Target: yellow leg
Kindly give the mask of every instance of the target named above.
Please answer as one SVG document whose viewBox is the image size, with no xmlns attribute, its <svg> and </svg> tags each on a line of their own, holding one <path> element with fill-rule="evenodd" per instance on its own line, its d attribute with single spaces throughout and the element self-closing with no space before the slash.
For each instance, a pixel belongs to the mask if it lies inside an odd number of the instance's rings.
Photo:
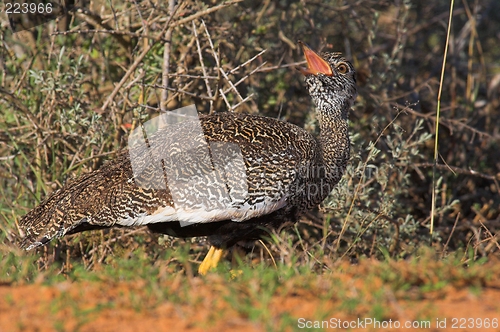
<svg viewBox="0 0 500 332">
<path fill-rule="evenodd" d="M 237 266 L 239 262 L 243 261 L 244 258 L 246 254 L 242 248 L 235 245 L 232 249 L 232 266 L 233 268 Z M 230 271 L 231 279 L 234 279 L 238 277 L 243 274 L 243 270 L 232 270 Z"/>
<path fill-rule="evenodd" d="M 201 275 L 206 275 L 207 272 L 211 269 L 215 268 L 220 260 L 224 252 L 224 250 L 211 246 L 209 251 L 205 257 L 203 261 L 199 267 L 198 272 Z"/>
</svg>

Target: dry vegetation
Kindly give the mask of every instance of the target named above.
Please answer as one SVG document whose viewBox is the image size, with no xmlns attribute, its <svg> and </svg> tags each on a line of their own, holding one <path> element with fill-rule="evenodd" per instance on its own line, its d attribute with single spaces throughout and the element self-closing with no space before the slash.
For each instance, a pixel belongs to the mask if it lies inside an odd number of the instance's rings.
<svg viewBox="0 0 500 332">
<path fill-rule="evenodd" d="M 247 260 L 262 258 L 269 267 L 275 260 L 300 271 L 326 272 L 336 268 L 336 259 L 346 258 L 355 263 L 365 257 L 380 259 L 418 257 L 420 248 L 432 246 L 438 259 L 453 253 L 461 265 L 499 254 L 500 204 L 500 69 L 500 3 L 495 0 L 457 2 L 453 12 L 453 23 L 443 89 L 437 172 L 437 211 L 434 237 L 429 236 L 436 105 L 450 2 L 359 0 L 354 3 L 337 1 L 244 1 L 184 1 L 172 10 L 167 2 L 117 2 L 112 9 L 107 2 L 89 2 L 77 13 L 33 31 L 11 34 L 3 20 L 0 33 L 0 117 L 0 236 L 6 282 L 35 280 L 38 273 L 58 272 L 72 276 L 74 265 L 96 272 L 120 258 L 132 259 L 134 251 L 145 251 L 151 262 L 161 258 L 172 272 L 190 275 L 206 251 L 202 238 L 188 241 L 153 235 L 143 229 L 99 231 L 70 236 L 40 250 L 36 263 L 26 259 L 22 265 L 15 256 L 22 254 L 13 246 L 17 237 L 16 223 L 28 210 L 70 178 L 96 168 L 126 146 L 129 132 L 160 112 L 195 103 L 199 113 L 227 111 L 256 113 L 281 119 L 316 130 L 311 103 L 305 91 L 301 76 L 294 68 L 304 59 L 295 41 L 303 40 L 314 48 L 344 52 L 358 70 L 359 97 L 351 114 L 352 156 L 345 178 L 319 209 L 305 215 L 297 226 L 271 234 L 270 239 L 252 248 Z M 180 251 L 185 260 L 169 256 L 172 250 Z"/>
</svg>

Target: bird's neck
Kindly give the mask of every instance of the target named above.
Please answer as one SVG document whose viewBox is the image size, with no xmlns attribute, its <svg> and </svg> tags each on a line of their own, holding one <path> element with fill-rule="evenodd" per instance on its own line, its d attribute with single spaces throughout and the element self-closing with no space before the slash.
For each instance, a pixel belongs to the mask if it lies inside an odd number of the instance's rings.
<svg viewBox="0 0 500 332">
<path fill-rule="evenodd" d="M 348 129 L 348 114 L 351 104 L 347 101 L 341 101 L 337 99 L 338 103 L 321 103 L 317 104 L 317 116 L 320 128 L 320 135 L 318 139 L 321 149 L 324 164 L 330 168 L 330 172 L 339 172 L 343 173 L 350 153 L 350 145 Z"/>
</svg>

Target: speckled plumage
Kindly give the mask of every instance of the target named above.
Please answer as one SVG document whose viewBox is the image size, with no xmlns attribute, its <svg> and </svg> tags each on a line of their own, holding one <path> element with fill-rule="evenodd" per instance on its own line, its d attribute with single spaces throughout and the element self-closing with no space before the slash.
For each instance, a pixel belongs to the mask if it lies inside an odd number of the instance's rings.
<svg viewBox="0 0 500 332">
<path fill-rule="evenodd" d="M 341 178 L 349 156 L 349 144 L 347 114 L 356 96 L 354 68 L 337 53 L 326 53 L 321 56 L 328 62 L 333 74 L 306 72 L 306 85 L 315 104 L 320 125 L 320 137 L 315 137 L 295 125 L 275 119 L 236 113 L 219 113 L 184 122 L 159 131 L 149 139 L 150 149 L 132 148 L 123 152 L 99 169 L 68 183 L 23 217 L 19 224 L 24 235 L 20 246 L 30 249 L 43 245 L 55 237 L 90 229 L 117 226 L 147 225 L 153 231 L 181 237 L 198 236 L 209 236 L 209 241 L 216 247 L 228 247 L 241 240 L 259 238 L 263 227 L 277 227 L 287 221 L 294 222 L 300 212 L 312 208 L 322 202 Z M 131 155 L 140 162 L 141 174 L 134 173 L 130 160 Z M 201 125 L 202 133 L 197 134 L 195 129 Z"/>
</svg>

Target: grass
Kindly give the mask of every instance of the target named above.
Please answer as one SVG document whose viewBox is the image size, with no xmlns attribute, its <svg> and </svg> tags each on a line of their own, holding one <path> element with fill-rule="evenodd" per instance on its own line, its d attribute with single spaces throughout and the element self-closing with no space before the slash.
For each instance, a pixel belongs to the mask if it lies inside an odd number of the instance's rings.
<svg viewBox="0 0 500 332">
<path fill-rule="evenodd" d="M 295 70 L 290 70 L 301 56 L 283 36 L 310 37 L 310 42 L 341 50 L 350 55 L 358 71 L 359 96 L 351 116 L 352 156 L 344 178 L 324 204 L 320 214 L 308 215 L 291 239 L 303 246 L 316 246 L 319 239 L 324 254 L 357 259 L 364 256 L 401 257 L 411 255 L 422 245 L 446 246 L 448 251 L 472 245 L 476 259 L 495 253 L 499 247 L 496 238 L 500 187 L 496 178 L 497 142 L 493 123 L 498 106 L 491 85 L 498 70 L 492 60 L 500 50 L 480 46 L 491 42 L 493 26 L 472 20 L 473 13 L 484 7 L 456 7 L 454 28 L 468 24 L 474 27 L 474 33 L 459 35 L 458 43 L 477 45 L 448 55 L 453 59 L 467 57 L 466 67 L 455 61 L 439 86 L 455 90 L 441 89 L 443 104 L 440 145 L 441 161 L 433 182 L 432 141 L 437 118 L 429 112 L 436 105 L 434 73 L 446 42 L 444 31 L 420 23 L 419 16 L 440 22 L 429 13 L 448 14 L 448 7 L 438 1 L 431 10 L 407 3 L 397 8 L 374 0 L 362 0 L 358 19 L 348 7 L 336 8 L 335 2 L 309 7 L 291 0 L 287 15 L 307 17 L 323 28 L 317 31 L 295 21 L 280 23 L 282 8 L 264 5 L 253 12 L 247 4 L 235 4 L 212 12 L 204 6 L 179 8 L 185 15 L 207 11 L 204 21 L 193 21 L 189 26 L 178 26 L 172 31 L 175 42 L 169 55 L 173 90 L 166 101 L 170 109 L 195 102 L 200 112 L 231 110 L 235 104 L 241 104 L 237 111 L 262 114 L 302 125 L 314 132 L 316 125 L 309 100 Z M 0 125 L 2 159 L 0 164 L 1 182 L 0 227 L 10 242 L 17 233 L 14 223 L 38 202 L 71 178 L 100 166 L 119 149 L 126 147 L 129 131 L 157 114 L 159 87 L 155 86 L 163 60 L 161 43 L 156 43 L 142 60 L 142 69 L 130 70 L 134 55 L 112 34 L 95 34 L 91 42 L 81 36 L 90 33 L 84 30 L 68 36 L 59 35 L 48 37 L 41 31 L 36 37 L 27 33 L 12 36 L 5 30 L 6 46 L 17 43 L 26 55 L 16 58 L 10 53 L 4 54 L 6 72 L 0 85 L 8 88 L 1 91 L 2 114 L 6 121 Z M 99 248 L 96 235 L 86 241 L 84 235 L 77 240 L 86 242 L 73 254 L 80 256 L 87 251 L 106 253 L 106 248 Z M 112 85 L 126 75 L 132 76 L 107 109 L 102 109 L 103 103 L 117 87 Z M 492 72 L 473 82 L 470 71 L 476 61 L 480 70 Z M 130 38 L 129 48 L 149 47 L 145 40 Z M 457 97 L 461 95 L 479 102 L 473 117 L 468 116 L 475 106 Z M 278 46 L 272 33 L 278 25 L 283 33 Z M 141 17 L 159 15 L 154 8 L 145 7 Z M 227 98 L 209 98 L 219 88 L 226 92 Z M 333 22 L 346 22 L 346 31 L 340 33 Z M 267 24 L 258 20 L 267 10 L 271 10 Z M 434 217 L 437 230 L 432 238 L 429 234 Z M 239 44 L 225 38 L 231 30 Z M 234 16 L 241 10 L 245 13 L 243 22 Z M 124 4 L 113 10 L 131 10 Z M 472 96 L 463 87 L 470 87 L 476 95 Z M 85 29 L 85 20 L 74 23 Z M 392 45 L 386 52 L 376 52 L 377 47 L 386 49 Z M 462 18 L 462 10 L 472 14 Z M 435 213 L 429 213 L 429 206 L 435 207 Z M 193 22 L 198 34 L 192 34 Z M 230 85 L 241 81 L 235 89 Z M 38 53 L 29 51 L 32 45 Z M 300 239 L 296 234 L 307 233 Z M 129 23 L 118 20 L 117 25 Z M 233 31 L 229 25 L 240 27 Z M 455 40 L 458 32 L 452 29 Z"/>
<path fill-rule="evenodd" d="M 279 263 L 273 268 L 266 262 L 244 262 L 232 268 L 242 272 L 235 278 L 228 263 L 222 264 L 217 270 L 204 277 L 190 276 L 188 272 L 198 266 L 188 261 L 190 268 L 179 269 L 178 261 L 182 262 L 186 257 L 184 252 L 170 252 L 163 258 L 153 257 L 140 248 L 130 256 L 114 258 L 113 262 L 90 271 L 81 264 L 75 264 L 70 272 L 63 277 L 59 274 L 36 270 L 24 271 L 24 266 L 33 265 L 32 255 L 25 254 L 17 256 L 17 261 L 2 258 L 0 266 L 2 270 L 17 270 L 17 273 L 8 273 L 2 282 L 20 288 L 35 285 L 39 292 L 50 292 L 49 299 L 44 299 L 43 306 L 54 324 L 54 330 L 66 329 L 70 326 L 77 328 L 92 325 L 98 317 L 106 317 L 114 311 L 134 312 L 143 316 L 158 315 L 168 308 L 177 308 L 179 317 L 193 315 L 197 317 L 193 325 L 217 327 L 222 322 L 243 321 L 266 330 L 292 330 L 297 328 L 297 320 L 304 316 L 310 320 L 327 320 L 334 316 L 345 320 L 359 317 L 372 317 L 382 322 L 395 316 L 391 303 L 395 301 L 418 302 L 431 298 L 444 298 L 452 290 L 469 289 L 470 295 L 480 298 L 483 289 L 499 284 L 499 265 L 493 262 L 479 261 L 465 265 L 458 255 L 439 260 L 439 254 L 431 249 L 423 250 L 411 260 L 383 260 L 363 259 L 356 266 L 344 261 L 334 261 L 335 269 L 319 274 L 306 269 Z M 415 318 L 425 320 L 436 315 L 437 307 L 430 305 L 414 312 Z M 2 298 L 13 307 L 19 307 L 22 302 L 8 294 Z M 8 253 L 2 253 L 2 257 L 9 257 Z"/>
<path fill-rule="evenodd" d="M 494 0 L 478 3 L 456 2 L 450 34 L 452 39 L 441 84 L 438 80 L 447 33 L 443 26 L 449 16 L 449 1 L 441 0 L 424 6 L 404 0 L 400 6 L 378 0 L 361 0 L 355 7 L 334 2 L 287 1 L 283 2 L 243 2 L 214 10 L 207 3 L 184 1 L 173 22 L 204 14 L 172 29 L 168 110 L 194 103 L 200 113 L 230 110 L 239 103 L 239 111 L 279 118 L 317 131 L 311 104 L 295 69 L 303 57 L 294 46 L 299 38 L 314 47 L 344 52 L 353 62 L 358 72 L 359 96 L 350 117 L 352 152 L 346 175 L 320 208 L 305 215 L 296 226 L 270 234 L 263 242 L 257 243 L 236 267 L 225 260 L 216 272 L 200 278 L 195 272 L 207 249 L 204 239 L 182 240 L 154 235 L 142 229 L 117 229 L 84 233 L 60 239 L 35 252 L 24 253 L 15 247 L 18 235 L 16 223 L 34 206 L 71 178 L 99 167 L 125 146 L 131 130 L 158 114 L 165 45 L 158 39 L 137 36 L 163 36 L 166 7 L 137 7 L 124 2 L 100 12 L 98 0 L 94 9 L 113 28 L 125 34 L 93 33 L 87 13 L 73 19 L 70 28 L 79 31 L 66 35 L 49 35 L 48 27 L 13 35 L 1 24 L 0 64 L 0 161 L 0 305 L 0 309 L 42 308 L 32 316 L 48 320 L 54 330 L 100 329 L 99 318 L 121 322 L 157 318 L 165 324 L 180 322 L 180 328 L 199 328 L 207 323 L 213 330 L 242 326 L 271 330 L 295 330 L 301 314 L 313 319 L 370 317 L 382 320 L 407 313 L 411 318 L 427 320 L 443 310 L 433 304 L 463 291 L 472 299 L 485 296 L 498 286 L 498 222 L 500 217 L 499 150 L 496 125 L 500 107 L 498 89 L 500 47 L 497 42 L 499 4 Z M 440 94 L 439 164 L 435 167 L 433 136 L 437 133 L 436 94 Z M 30 329 L 37 322 L 20 318 L 17 329 Z M 220 89 L 226 92 L 226 100 L 215 93 Z M 428 235 L 434 218 L 434 236 Z M 235 278 L 230 269 L 243 271 Z"/>
</svg>

